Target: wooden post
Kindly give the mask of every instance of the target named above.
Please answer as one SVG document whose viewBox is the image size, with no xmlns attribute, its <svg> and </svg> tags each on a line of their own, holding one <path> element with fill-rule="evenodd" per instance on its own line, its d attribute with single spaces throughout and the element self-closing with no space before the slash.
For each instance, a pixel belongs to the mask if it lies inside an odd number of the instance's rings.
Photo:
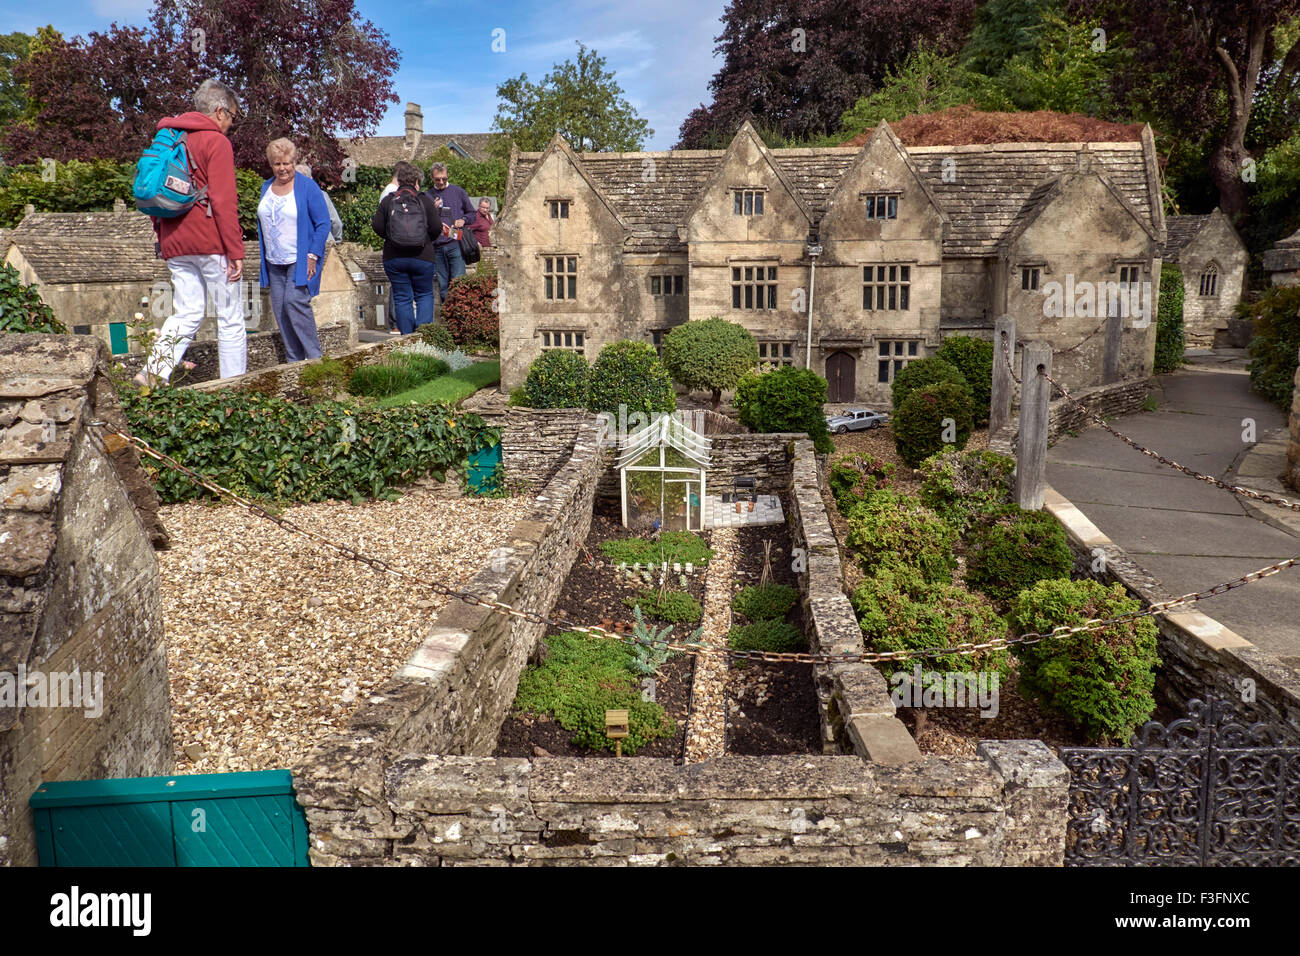
<svg viewBox="0 0 1300 956">
<path fill-rule="evenodd" d="M 990 438 L 1010 420 L 1014 382 L 1003 351 L 1004 341 L 1014 363 L 1015 349 L 1015 320 L 1009 314 L 1005 314 L 995 320 L 993 346 L 994 344 L 989 431 Z"/>
<path fill-rule="evenodd" d="M 1050 344 L 1041 342 L 1027 344 L 1022 354 L 1021 393 L 1016 478 L 1016 494 L 1018 506 L 1027 510 L 1041 510 L 1044 498 L 1048 416 L 1051 387 L 1038 369 L 1050 374 L 1052 370 L 1052 352 Z"/>
<path fill-rule="evenodd" d="M 1123 317 L 1120 311 L 1118 302 L 1110 302 L 1106 328 L 1103 364 L 1103 383 L 1108 384 L 1120 381 L 1120 359 L 1122 346 Z"/>
</svg>

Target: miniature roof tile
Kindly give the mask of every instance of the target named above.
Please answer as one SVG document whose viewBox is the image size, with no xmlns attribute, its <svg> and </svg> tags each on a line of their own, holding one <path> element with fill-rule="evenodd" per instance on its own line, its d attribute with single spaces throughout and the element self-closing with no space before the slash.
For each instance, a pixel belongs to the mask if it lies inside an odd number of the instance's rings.
<svg viewBox="0 0 1300 956">
<path fill-rule="evenodd" d="M 1171 215 L 1166 218 L 1167 239 L 1163 249 L 1162 259 L 1167 262 L 1176 263 L 1182 250 L 1192 241 L 1210 217 L 1206 215 Z"/>
<path fill-rule="evenodd" d="M 910 147 L 905 150 L 950 221 L 943 252 L 950 256 L 993 256 L 999 243 L 1046 180 L 1078 170 L 1080 152 L 1088 152 L 1093 170 L 1109 181 L 1151 233 L 1158 233 L 1151 206 L 1144 149 L 1139 142 L 1105 142 L 1101 143 L 1020 143 L 942 147 Z M 724 150 L 676 150 L 667 152 L 577 154 L 583 166 L 619 210 L 631 233 L 624 250 L 631 252 L 685 252 L 685 243 L 678 238 L 678 227 L 685 225 L 685 214 L 724 155 Z M 814 215 L 821 216 L 833 190 L 859 150 L 855 147 L 771 149 L 770 154 Z M 517 195 L 531 175 L 543 153 L 519 153 L 511 168 L 507 194 Z M 944 177 L 944 160 L 951 158 L 948 177 Z"/>
<path fill-rule="evenodd" d="M 482 161 L 488 158 L 488 148 L 495 133 L 456 133 L 452 134 L 422 133 L 413 152 L 407 145 L 405 136 L 376 136 L 363 139 L 340 139 L 339 144 L 346 154 L 361 165 L 384 167 L 390 167 L 400 160 L 413 161 L 425 161 L 445 146 L 457 154 L 462 151 L 475 161 Z"/>
</svg>

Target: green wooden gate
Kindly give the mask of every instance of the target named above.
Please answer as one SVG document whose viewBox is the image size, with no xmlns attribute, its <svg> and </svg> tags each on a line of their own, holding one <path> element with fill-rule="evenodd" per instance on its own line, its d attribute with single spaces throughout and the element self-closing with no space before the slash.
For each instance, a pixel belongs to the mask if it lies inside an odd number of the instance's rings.
<svg viewBox="0 0 1300 956">
<path fill-rule="evenodd" d="M 43 783 L 30 798 L 41 866 L 309 866 L 306 817 L 294 799 L 291 773 L 286 770 Z"/>
</svg>

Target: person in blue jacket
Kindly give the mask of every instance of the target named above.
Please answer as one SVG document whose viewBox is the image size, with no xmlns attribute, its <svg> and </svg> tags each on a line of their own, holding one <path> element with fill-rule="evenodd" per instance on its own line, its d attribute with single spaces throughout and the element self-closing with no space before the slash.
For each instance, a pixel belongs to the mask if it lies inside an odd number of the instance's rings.
<svg viewBox="0 0 1300 956">
<path fill-rule="evenodd" d="M 274 175 L 264 183 L 258 209 L 258 231 L 261 260 L 260 285 L 269 289 L 273 313 L 282 335 L 287 361 L 292 362 L 320 358 L 322 353 L 310 299 L 319 293 L 326 238 L 330 234 L 331 222 L 323 193 L 311 178 L 295 171 L 296 147 L 290 139 L 282 138 L 272 141 L 267 148 L 267 156 Z"/>
</svg>

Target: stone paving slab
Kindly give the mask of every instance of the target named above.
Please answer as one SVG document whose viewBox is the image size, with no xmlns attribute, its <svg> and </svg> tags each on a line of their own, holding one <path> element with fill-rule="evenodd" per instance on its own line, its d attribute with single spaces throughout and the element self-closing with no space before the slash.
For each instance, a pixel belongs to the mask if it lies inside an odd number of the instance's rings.
<svg viewBox="0 0 1300 956">
<path fill-rule="evenodd" d="M 1065 462 L 1049 462 L 1047 470 L 1048 483 L 1072 502 L 1080 506 L 1093 503 L 1114 503 L 1121 497 L 1125 506 L 1180 511 L 1188 511 L 1243 516 L 1248 512 L 1238 499 L 1207 483 L 1195 480 L 1163 466 L 1158 473 L 1125 471 Z"/>
</svg>

